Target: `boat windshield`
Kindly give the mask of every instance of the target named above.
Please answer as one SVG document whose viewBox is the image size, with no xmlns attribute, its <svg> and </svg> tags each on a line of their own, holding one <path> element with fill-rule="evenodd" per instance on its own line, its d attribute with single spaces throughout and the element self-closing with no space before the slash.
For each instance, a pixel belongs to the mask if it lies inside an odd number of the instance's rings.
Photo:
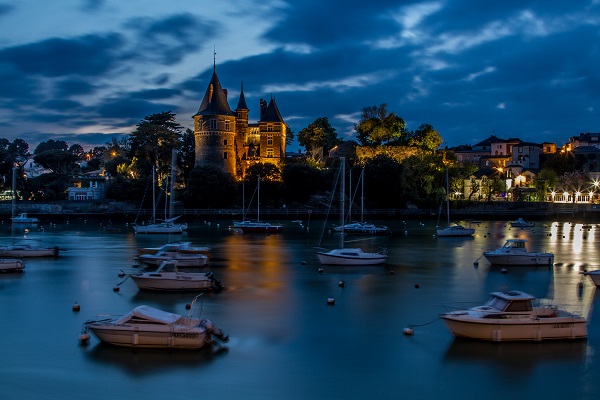
<svg viewBox="0 0 600 400">
<path fill-rule="evenodd" d="M 506 248 L 525 248 L 525 242 L 517 241 L 507 241 L 503 247 Z"/>
<path fill-rule="evenodd" d="M 484 305 L 498 310 L 504 311 L 507 306 L 508 306 L 508 302 L 505 300 L 495 296 L 493 296 L 487 301 L 488 302 Z"/>
</svg>

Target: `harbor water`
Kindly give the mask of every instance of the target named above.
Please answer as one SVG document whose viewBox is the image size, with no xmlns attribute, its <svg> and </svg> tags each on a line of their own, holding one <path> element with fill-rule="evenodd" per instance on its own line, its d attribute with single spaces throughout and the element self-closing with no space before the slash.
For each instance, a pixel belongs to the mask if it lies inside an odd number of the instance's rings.
<svg viewBox="0 0 600 400">
<path fill-rule="evenodd" d="M 600 294 L 590 280 L 579 272 L 600 267 L 600 225 L 584 225 L 580 222 L 537 221 L 535 228 L 514 229 L 505 221 L 474 222 L 475 236 L 464 238 L 436 238 L 434 221 L 396 221 L 389 223 L 393 235 L 373 237 L 346 237 L 345 246 L 388 251 L 387 265 L 371 267 L 335 267 L 318 265 L 315 248 L 339 246 L 339 237 L 319 221 L 283 221 L 284 233 L 271 235 L 234 233 L 228 229 L 228 221 L 189 221 L 189 230 L 182 235 L 137 235 L 124 223 L 113 224 L 110 232 L 102 229 L 109 221 L 78 220 L 55 222 L 43 220 L 38 226 L 12 227 L 6 222 L 0 226 L 0 246 L 25 237 L 62 249 L 58 259 L 27 259 L 23 273 L 0 273 L 0 356 L 0 385 L 4 399 L 167 399 L 202 398 L 237 399 L 388 399 L 489 398 L 597 399 L 600 394 L 600 315 Z M 102 314 L 121 315 L 142 304 L 185 315 L 195 293 L 140 293 L 131 279 L 119 275 L 147 271 L 134 263 L 138 247 L 159 246 L 169 241 L 187 241 L 211 248 L 211 258 L 202 271 L 212 271 L 226 289 L 199 297 L 203 315 L 230 336 L 230 342 L 199 351 L 118 348 L 99 343 L 93 335 L 86 346 L 79 342 L 83 322 Z M 443 305 L 450 302 L 483 303 L 490 291 L 519 289 L 589 317 L 589 338 L 578 341 L 495 343 L 456 340 L 437 316 L 445 310 Z M 498 248 L 509 238 L 525 238 L 529 249 L 555 252 L 554 266 L 492 268 L 481 252 Z M 414 335 L 403 333 L 411 325 Z"/>
</svg>

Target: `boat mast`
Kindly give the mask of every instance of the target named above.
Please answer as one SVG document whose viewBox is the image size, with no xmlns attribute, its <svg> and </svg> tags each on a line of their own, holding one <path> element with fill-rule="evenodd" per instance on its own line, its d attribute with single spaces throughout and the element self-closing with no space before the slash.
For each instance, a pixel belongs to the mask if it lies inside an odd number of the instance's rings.
<svg viewBox="0 0 600 400">
<path fill-rule="evenodd" d="M 448 227 L 450 224 L 450 219 L 449 200 L 449 182 L 448 167 L 446 170 L 446 193 L 447 213 L 447 221 Z"/>
<path fill-rule="evenodd" d="M 153 209 L 152 216 L 152 223 L 155 223 L 156 219 L 156 202 L 155 204 L 156 198 L 156 193 L 155 174 L 155 167 L 153 164 L 152 173 L 152 177 L 153 197 L 153 201 L 152 205 L 153 205 L 152 211 Z"/>
<path fill-rule="evenodd" d="M 12 202 L 11 213 L 11 217 L 15 218 L 16 198 L 16 167 L 17 166 L 13 165 L 12 172 Z"/>
<path fill-rule="evenodd" d="M 365 222 L 364 221 L 364 168 L 361 172 L 361 223 Z"/>
<path fill-rule="evenodd" d="M 340 157 L 341 168 L 340 179 L 341 179 L 340 183 L 340 226 L 344 227 L 344 216 L 345 204 L 344 200 L 345 194 L 345 157 Z M 344 249 L 344 233 L 343 228 L 340 234 L 340 248 Z"/>
<path fill-rule="evenodd" d="M 257 222 L 260 222 L 260 175 L 258 175 L 257 192 Z"/>
<path fill-rule="evenodd" d="M 175 197 L 175 192 L 174 190 L 176 178 L 176 163 L 177 157 L 176 150 L 172 149 L 171 172 L 171 178 L 169 190 L 169 194 L 170 198 L 169 203 L 169 218 L 173 218 L 174 213 Z"/>
</svg>

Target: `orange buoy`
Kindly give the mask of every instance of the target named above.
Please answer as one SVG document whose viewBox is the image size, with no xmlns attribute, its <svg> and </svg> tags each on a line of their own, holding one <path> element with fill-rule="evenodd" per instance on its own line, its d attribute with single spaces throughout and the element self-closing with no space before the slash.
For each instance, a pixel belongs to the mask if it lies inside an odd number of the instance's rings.
<svg viewBox="0 0 600 400">
<path fill-rule="evenodd" d="M 80 305 L 77 303 L 75 303 L 72 308 L 73 311 L 80 311 Z"/>
<path fill-rule="evenodd" d="M 330 305 L 334 305 L 335 303 L 335 299 L 331 297 L 327 299 L 327 304 Z"/>
</svg>

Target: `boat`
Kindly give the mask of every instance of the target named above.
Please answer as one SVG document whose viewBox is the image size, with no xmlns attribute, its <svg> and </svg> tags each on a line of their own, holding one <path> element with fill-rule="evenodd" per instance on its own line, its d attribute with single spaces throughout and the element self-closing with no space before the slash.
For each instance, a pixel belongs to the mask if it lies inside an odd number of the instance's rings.
<svg viewBox="0 0 600 400">
<path fill-rule="evenodd" d="M 211 345 L 215 338 L 223 342 L 228 342 L 228 336 L 218 327 L 207 319 L 195 318 L 192 315 L 198 296 L 195 297 L 187 317 L 177 314 L 168 312 L 146 305 L 138 306 L 125 315 L 113 318 L 100 318 L 83 323 L 81 339 L 85 343 L 89 338 L 88 332 L 90 332 L 102 342 L 108 344 L 117 346 L 141 348 L 178 349 L 200 349 Z"/>
<path fill-rule="evenodd" d="M 162 221 L 156 218 L 156 196 L 155 173 L 155 168 L 152 169 L 152 178 L 153 208 L 152 219 L 146 224 L 138 224 L 134 222 L 132 225 L 136 234 L 182 234 L 188 227 L 187 223 L 180 223 L 175 221 L 182 216 L 178 216 L 172 217 L 175 198 L 174 197 L 175 193 L 174 189 L 176 154 L 174 150 L 172 160 L 169 196 L 165 196 L 165 217 Z M 170 217 L 166 219 L 167 209 L 167 200 L 170 200 Z"/>
<path fill-rule="evenodd" d="M 243 233 L 279 233 L 283 231 L 283 225 L 279 224 L 273 224 L 266 222 L 260 222 L 260 176 L 259 174 L 258 181 L 256 190 L 257 198 L 257 220 L 244 219 L 241 221 L 234 221 L 233 224 L 234 229 L 241 229 Z"/>
<path fill-rule="evenodd" d="M 25 265 L 23 261 L 19 259 L 9 258 L 3 258 L 1 259 L 0 260 L 0 271 L 5 272 L 17 272 L 22 271 L 25 267 Z"/>
<path fill-rule="evenodd" d="M 440 228 L 436 229 L 437 237 L 465 237 L 474 235 L 475 229 L 473 228 L 466 228 L 461 225 L 454 225 L 450 226 L 450 219 L 449 190 L 449 184 L 448 167 L 446 170 L 446 207 L 447 221 L 448 227 L 444 228 Z M 438 227 L 439 225 L 439 217 L 442 213 L 438 213 Z M 441 210 L 441 204 L 440 206 L 440 212 Z"/>
<path fill-rule="evenodd" d="M 584 271 L 580 273 L 584 275 L 587 276 L 588 276 L 597 287 L 600 287 L 600 270 L 593 270 L 591 271 Z"/>
<path fill-rule="evenodd" d="M 522 218 L 517 218 L 519 219 L 510 222 L 512 228 L 513 227 L 534 227 L 535 225 L 535 223 L 526 221 Z"/>
<path fill-rule="evenodd" d="M 437 229 L 437 237 L 459 237 L 472 236 L 475 230 L 472 228 L 466 228 L 461 225 L 455 225 L 440 229 Z"/>
<path fill-rule="evenodd" d="M 179 271 L 178 266 L 178 262 L 173 260 L 163 261 L 155 271 L 129 275 L 140 290 L 157 291 L 206 291 L 219 290 L 223 288 L 222 283 L 214 278 L 214 273 L 210 272 L 205 273 L 195 272 L 187 272 Z"/>
<path fill-rule="evenodd" d="M 583 339 L 587 337 L 587 319 L 580 315 L 561 309 L 554 305 L 539 306 L 539 301 L 534 296 L 518 290 L 509 290 L 511 291 L 492 292 L 489 299 L 484 305 L 480 306 L 446 312 L 440 316 L 445 322 L 450 331 L 458 338 L 464 338 L 498 342 L 503 341 L 533 341 L 571 339 Z"/>
<path fill-rule="evenodd" d="M 365 252 L 360 248 L 344 248 L 344 232 L 340 232 L 340 248 L 328 250 L 324 249 L 316 253 L 318 259 L 321 264 L 328 265 L 349 265 L 356 266 L 379 265 L 384 264 L 388 257 L 386 251 L 378 252 Z M 339 175 L 340 181 L 340 226 L 343 226 L 344 220 L 345 183 L 344 179 L 345 171 L 345 157 L 341 157 L 340 162 L 341 166 Z"/>
<path fill-rule="evenodd" d="M 526 248 L 527 239 L 508 239 L 502 247 L 492 251 L 483 252 L 483 256 L 493 265 L 519 265 L 523 266 L 540 265 L 552 265 L 554 262 L 554 254 L 550 252 L 528 252 Z"/>
<path fill-rule="evenodd" d="M 364 221 L 364 168 L 361 172 L 361 176 L 360 180 L 361 184 L 361 218 L 360 222 L 350 222 L 345 224 L 337 225 L 333 225 L 333 230 L 337 232 L 343 232 L 347 234 L 367 234 L 371 235 L 386 234 L 391 234 L 391 230 L 386 226 L 379 226 L 372 223 L 368 223 Z"/>
<path fill-rule="evenodd" d="M 208 256 L 201 253 L 183 253 L 180 249 L 179 244 L 166 244 L 160 248 L 156 253 L 142 254 L 138 257 L 139 261 L 147 265 L 158 266 L 164 261 L 169 261 L 171 260 L 176 261 L 179 266 L 184 267 L 201 267 L 206 265 L 208 261 Z"/>
<path fill-rule="evenodd" d="M 16 242 L 11 245 L 0 246 L 0 257 L 15 257 L 19 258 L 38 257 L 58 257 L 60 250 L 57 246 L 52 247 L 42 245 L 39 241 L 27 239 Z"/>
<path fill-rule="evenodd" d="M 39 222 L 38 218 L 34 217 L 28 217 L 28 213 L 21 213 L 17 216 L 15 216 L 11 217 L 12 224 L 13 223 L 21 223 L 25 224 L 32 223 L 37 223 Z"/>
<path fill-rule="evenodd" d="M 172 247 L 176 247 L 180 253 L 187 254 L 204 254 L 209 256 L 211 250 L 210 247 L 204 246 L 194 246 L 189 242 L 176 242 L 174 243 L 168 243 L 162 246 L 158 247 L 143 247 L 138 249 L 138 254 L 154 254 L 164 249 L 165 246 Z"/>
</svg>

